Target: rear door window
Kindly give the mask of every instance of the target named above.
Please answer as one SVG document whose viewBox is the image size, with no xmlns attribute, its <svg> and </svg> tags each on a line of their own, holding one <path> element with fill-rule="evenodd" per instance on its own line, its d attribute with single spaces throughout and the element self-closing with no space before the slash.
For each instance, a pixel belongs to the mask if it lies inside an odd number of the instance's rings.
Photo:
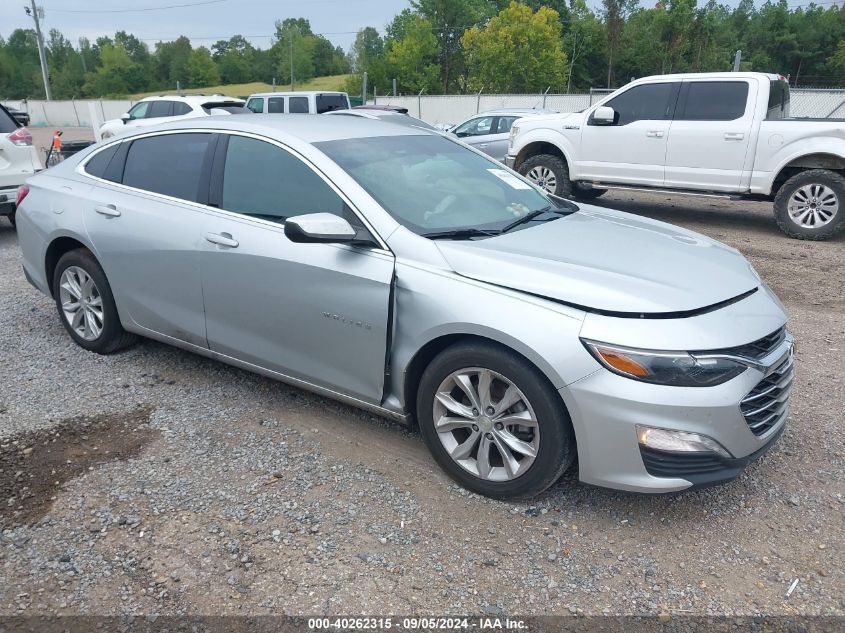
<svg viewBox="0 0 845 633">
<path fill-rule="evenodd" d="M 775 80 L 770 82 L 770 91 L 767 109 L 767 114 L 766 118 L 769 120 L 778 120 L 785 119 L 790 117 L 790 93 L 789 84 L 783 80 Z"/>
<path fill-rule="evenodd" d="M 133 141 L 129 147 L 123 172 L 122 184 L 135 188 L 191 201 L 197 201 L 201 176 L 205 155 L 213 135 L 209 133 L 186 133 L 182 134 L 169 134 L 147 137 Z"/>
<path fill-rule="evenodd" d="M 749 87 L 748 83 L 744 81 L 693 81 L 686 82 L 680 101 L 678 111 L 675 115 L 675 120 L 702 121 L 726 121 L 738 119 L 744 115 L 748 99 Z"/>
<path fill-rule="evenodd" d="M 502 116 L 498 117 L 498 121 L 496 130 L 496 134 L 509 133 L 512 126 L 518 117 L 512 116 Z"/>
<path fill-rule="evenodd" d="M 316 112 L 319 114 L 334 110 L 343 109 L 348 109 L 349 105 L 348 100 L 345 95 L 337 94 L 318 94 L 316 97 Z"/>
<path fill-rule="evenodd" d="M 268 99 L 268 113 L 284 113 L 284 97 L 272 97 Z"/>
<path fill-rule="evenodd" d="M 160 118 L 172 116 L 173 107 L 173 102 L 169 101 L 155 101 L 151 103 L 148 113 L 147 112 L 146 118 Z"/>
<path fill-rule="evenodd" d="M 173 116 L 178 116 L 187 114 L 192 111 L 191 107 L 187 104 L 183 102 L 173 102 Z"/>
<path fill-rule="evenodd" d="M 290 113 L 309 113 L 308 97 L 289 97 L 288 112 Z"/>
</svg>

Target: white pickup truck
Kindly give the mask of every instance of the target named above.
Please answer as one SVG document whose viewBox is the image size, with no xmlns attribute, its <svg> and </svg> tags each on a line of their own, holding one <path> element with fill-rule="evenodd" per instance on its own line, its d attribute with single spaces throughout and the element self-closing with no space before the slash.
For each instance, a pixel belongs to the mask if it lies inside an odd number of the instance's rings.
<svg viewBox="0 0 845 633">
<path fill-rule="evenodd" d="M 740 72 L 662 75 L 637 79 L 581 112 L 524 118 L 512 126 L 506 164 L 555 195 L 592 199 L 612 188 L 773 200 L 778 226 L 790 237 L 816 240 L 827 239 L 845 228 L 845 119 L 789 119 L 789 85 L 780 75 Z"/>
</svg>

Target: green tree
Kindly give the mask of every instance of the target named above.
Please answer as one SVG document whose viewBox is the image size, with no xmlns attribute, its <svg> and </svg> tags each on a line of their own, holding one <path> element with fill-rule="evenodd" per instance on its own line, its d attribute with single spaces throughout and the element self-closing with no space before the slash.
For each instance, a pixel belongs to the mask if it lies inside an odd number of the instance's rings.
<svg viewBox="0 0 845 633">
<path fill-rule="evenodd" d="M 489 21 L 484 28 L 473 27 L 464 33 L 462 42 L 468 61 L 472 86 L 494 92 L 535 92 L 543 90 L 550 86 L 560 92 L 565 85 L 568 72 L 568 62 L 566 54 L 562 49 L 561 26 L 558 13 L 547 7 L 540 7 L 535 14 L 528 6 L 514 1 Z"/>
<path fill-rule="evenodd" d="M 172 42 L 157 42 L 155 48 L 154 60 L 152 66 L 154 70 L 154 78 L 159 87 L 175 88 L 177 81 L 185 86 L 187 79 L 187 66 L 192 50 L 191 42 L 186 36 L 181 36 Z"/>
<path fill-rule="evenodd" d="M 439 49 L 437 40 L 429 22 L 419 15 L 415 15 L 405 26 L 404 38 L 389 41 L 386 53 L 386 61 L 397 78 L 402 92 L 410 92 L 415 94 L 422 90 L 430 94 L 438 91 L 440 87 L 440 68 L 437 62 Z"/>
<path fill-rule="evenodd" d="M 126 50 L 120 46 L 112 44 L 101 44 L 100 49 L 101 64 L 95 71 L 87 73 L 83 90 L 85 96 L 100 97 L 119 97 L 132 93 L 139 82 L 143 80 L 142 69 L 137 63 L 132 61 Z"/>
<path fill-rule="evenodd" d="M 313 48 L 314 44 L 309 21 L 302 18 L 289 18 L 283 21 L 276 21 L 276 27 L 275 42 L 271 48 L 273 56 L 275 73 L 279 83 L 289 81 L 291 74 L 291 62 L 292 62 L 294 82 L 301 82 L 306 81 L 314 76 Z"/>
<path fill-rule="evenodd" d="M 212 59 L 210 51 L 206 47 L 201 47 L 196 49 L 192 50 L 187 62 L 186 67 L 187 76 L 186 87 L 192 88 L 212 86 L 216 85 L 220 83 L 220 75 L 217 66 Z"/>
</svg>

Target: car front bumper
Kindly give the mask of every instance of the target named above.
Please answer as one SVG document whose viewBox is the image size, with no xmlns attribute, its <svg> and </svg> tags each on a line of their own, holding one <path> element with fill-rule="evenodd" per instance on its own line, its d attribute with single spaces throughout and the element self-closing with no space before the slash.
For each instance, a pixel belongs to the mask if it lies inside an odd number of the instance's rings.
<svg viewBox="0 0 845 633">
<path fill-rule="evenodd" d="M 507 155 L 504 160 L 505 165 L 509 168 L 514 169 L 516 158 L 515 156 Z"/>
<path fill-rule="evenodd" d="M 792 358 L 793 338 L 789 336 L 768 356 L 766 369 L 749 368 L 739 376 L 721 385 L 705 388 L 664 386 L 645 383 L 614 374 L 603 368 L 561 389 L 560 393 L 570 413 L 578 442 L 579 476 L 583 482 L 601 486 L 639 492 L 662 493 L 716 484 L 737 477 L 746 465 L 766 452 L 782 433 L 788 413 L 789 386 L 783 398 L 783 406 L 775 424 L 759 435 L 754 434 L 741 410 L 741 402 L 767 376 Z M 637 425 L 704 435 L 716 441 L 730 453 L 730 457 L 708 452 L 659 451 L 639 445 Z"/>
</svg>

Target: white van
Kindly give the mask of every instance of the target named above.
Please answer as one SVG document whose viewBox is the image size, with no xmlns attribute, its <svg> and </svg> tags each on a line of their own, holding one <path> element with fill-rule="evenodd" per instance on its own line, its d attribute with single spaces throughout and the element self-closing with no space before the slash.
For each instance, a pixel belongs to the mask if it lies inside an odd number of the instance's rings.
<svg viewBox="0 0 845 633">
<path fill-rule="evenodd" d="M 250 95 L 245 106 L 254 113 L 281 113 L 320 114 L 335 110 L 350 108 L 348 94 L 344 92 L 303 91 L 299 92 L 276 92 L 258 93 Z"/>
</svg>

